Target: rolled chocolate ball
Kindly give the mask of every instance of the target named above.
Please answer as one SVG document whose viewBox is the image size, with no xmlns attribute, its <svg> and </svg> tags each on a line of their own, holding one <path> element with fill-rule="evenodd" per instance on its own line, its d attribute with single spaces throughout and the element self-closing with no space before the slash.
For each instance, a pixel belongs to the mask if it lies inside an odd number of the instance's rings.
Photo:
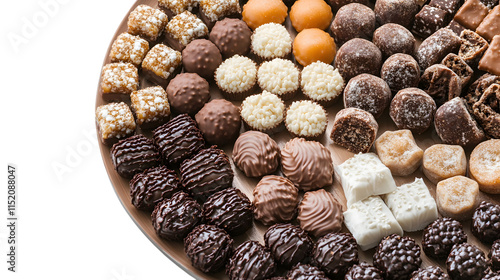
<svg viewBox="0 0 500 280">
<path fill-rule="evenodd" d="M 126 178 L 130 178 L 139 173 L 149 168 L 159 165 L 160 161 L 159 153 L 151 140 L 142 135 L 135 135 L 119 141 L 118 143 L 114 144 L 110 151 L 111 159 L 116 170 L 119 175 Z"/>
<path fill-rule="evenodd" d="M 280 150 L 276 142 L 267 134 L 257 131 L 247 131 L 239 136 L 233 147 L 232 157 L 235 164 L 238 168 L 244 172 L 247 177 L 260 177 L 275 172 L 279 164 Z"/>
<path fill-rule="evenodd" d="M 348 83 L 344 90 L 344 108 L 353 107 L 362 109 L 370 113 L 376 118 L 381 116 L 386 107 L 390 104 L 391 98 L 391 91 L 387 83 L 381 78 L 368 74 L 360 74 L 360 75 L 353 77 Z"/>
<path fill-rule="evenodd" d="M 359 262 L 358 252 L 356 240 L 354 238 L 351 233 L 330 233 L 319 239 L 315 245 L 312 255 L 312 263 L 327 273 L 326 274 L 333 279 L 343 279 L 349 268 L 353 265 Z"/>
<path fill-rule="evenodd" d="M 136 174 L 129 183 L 130 189 L 131 202 L 136 208 L 144 210 L 152 210 L 157 203 L 164 199 L 169 198 L 175 193 L 180 190 L 180 186 L 178 177 L 175 171 L 171 170 L 164 166 L 148 169 L 141 173 Z"/>
<path fill-rule="evenodd" d="M 222 56 L 219 50 L 215 44 L 208 40 L 204 39 L 198 39 L 191 42 L 186 46 L 182 52 L 182 61 L 185 72 L 189 72 L 196 73 L 202 77 L 209 79 L 213 79 L 215 71 L 222 62 Z"/>
<path fill-rule="evenodd" d="M 182 73 L 177 75 L 171 80 L 166 89 L 167 95 L 170 105 L 173 109 L 175 111 L 182 114 L 194 115 L 199 111 L 210 98 L 210 88 L 209 84 L 206 80 L 195 73 Z"/>
<path fill-rule="evenodd" d="M 223 20 L 216 22 L 210 33 L 209 38 L 219 49 L 222 54 L 224 58 L 228 58 L 232 56 L 237 54 L 244 55 L 248 53 L 250 49 L 251 39 L 252 32 L 248 26 L 245 22 L 239 19 L 229 18 L 224 18 Z"/>
<path fill-rule="evenodd" d="M 420 79 L 419 86 L 421 88 L 435 100 L 438 107 L 447 101 L 459 96 L 461 92 L 461 81 L 458 75 L 454 73 L 451 69 L 441 64 L 436 64 L 427 68 L 424 72 Z"/>
<path fill-rule="evenodd" d="M 374 75 L 379 75 L 382 62 L 382 53 L 373 43 L 367 40 L 359 38 L 355 38 L 348 41 L 340 47 L 336 55 L 334 65 L 338 70 L 346 82 L 352 78 L 362 73 L 366 73 Z"/>
<path fill-rule="evenodd" d="M 399 129 L 408 129 L 415 133 L 419 134 L 422 133 L 428 129 L 432 123 L 436 109 L 436 102 L 426 93 L 424 91 L 417 88 L 407 88 L 402 90 L 401 90 L 396 94 L 391 102 L 389 115 Z"/>
<path fill-rule="evenodd" d="M 412 56 L 405 54 L 398 53 L 390 56 L 384 63 L 381 70 L 381 77 L 388 85 L 391 90 L 394 94 L 403 89 L 413 87 L 417 87 L 420 79 L 420 68 L 416 60 Z"/>
<path fill-rule="evenodd" d="M 373 42 L 381 51 L 384 58 L 389 57 L 397 53 L 400 53 L 412 55 L 415 53 L 416 44 L 416 40 L 412 33 L 407 29 L 403 26 L 395 23 L 387 23 L 376 29 L 373 35 Z"/>
<path fill-rule="evenodd" d="M 377 0 L 375 4 L 374 10 L 377 22 L 383 25 L 387 23 L 394 23 L 399 24 L 405 27 L 409 27 L 414 17 L 418 11 L 419 7 L 416 0 Z"/>
<path fill-rule="evenodd" d="M 371 40 L 375 27 L 375 15 L 372 9 L 364 5 L 357 3 L 352 3 L 344 6 L 339 9 L 333 21 L 330 26 L 330 32 L 332 33 L 337 45 L 341 45 L 353 38 L 363 38 L 369 40 Z"/>
<path fill-rule="evenodd" d="M 230 280 L 237 280 L 241 279 L 256 280 L 266 279 L 272 276 L 275 272 L 276 266 L 269 250 L 256 241 L 247 240 L 235 249 L 234 253 L 226 267 L 226 273 Z"/>
<path fill-rule="evenodd" d="M 286 266 L 293 266 L 305 260 L 309 255 L 313 247 L 313 242 L 306 232 L 299 227 L 291 224 L 276 224 L 268 228 L 264 235 L 265 245 L 271 252 L 271 253 L 278 264 Z"/>
<path fill-rule="evenodd" d="M 419 64 L 421 71 L 423 71 L 432 65 L 440 62 L 447 54 L 451 53 L 455 53 L 459 48 L 461 44 L 461 40 L 451 29 L 445 28 L 441 28 L 426 39 L 421 43 L 417 50 L 415 57 Z"/>
<path fill-rule="evenodd" d="M 234 105 L 229 101 L 222 99 L 215 99 L 205 104 L 203 108 L 196 114 L 195 118 L 197 123 L 207 142 L 221 146 L 231 143 L 238 137 L 241 125 L 241 118 L 239 108 Z"/>
</svg>

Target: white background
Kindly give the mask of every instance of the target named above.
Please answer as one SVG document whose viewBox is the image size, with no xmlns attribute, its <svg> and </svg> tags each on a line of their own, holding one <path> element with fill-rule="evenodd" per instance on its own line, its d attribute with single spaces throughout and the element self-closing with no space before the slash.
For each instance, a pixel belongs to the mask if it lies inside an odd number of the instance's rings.
<svg viewBox="0 0 500 280">
<path fill-rule="evenodd" d="M 21 1 L 2 1 L 0 12 L 1 105 L 1 117 L 3 125 L 0 140 L 0 255 L 0 279 L 93 279 L 116 280 L 151 279 L 193 279 L 165 256 L 150 242 L 129 217 L 116 196 L 105 171 L 97 145 L 94 122 L 94 108 L 96 91 L 102 62 L 115 31 L 135 0 L 63 0 L 25 0 Z M 14 163 L 17 167 L 18 184 L 17 203 L 18 230 L 17 273 L 7 272 L 7 205 L 7 163 Z"/>
</svg>

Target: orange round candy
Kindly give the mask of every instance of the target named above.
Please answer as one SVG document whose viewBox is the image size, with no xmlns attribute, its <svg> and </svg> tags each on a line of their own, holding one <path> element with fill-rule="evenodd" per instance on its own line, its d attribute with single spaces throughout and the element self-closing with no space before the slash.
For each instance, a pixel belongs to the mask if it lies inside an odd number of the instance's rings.
<svg viewBox="0 0 500 280">
<path fill-rule="evenodd" d="M 290 19 L 293 26 L 298 32 L 300 32 L 305 29 L 312 28 L 318 28 L 324 30 L 329 27 L 332 19 L 333 15 L 331 8 L 324 0 L 298 0 L 292 5 L 290 13 Z"/>
<path fill-rule="evenodd" d="M 245 23 L 253 30 L 254 30 L 261 25 L 271 22 L 281 24 L 284 22 L 287 15 L 287 8 L 282 0 L 249 0 L 243 7 L 242 18 Z"/>
<path fill-rule="evenodd" d="M 333 38 L 326 32 L 317 28 L 313 28 L 311 29 L 305 29 L 297 35 L 293 43 L 293 53 L 296 59 L 302 66 L 306 66 L 314 62 L 319 61 L 329 64 L 333 62 L 336 52 L 336 46 Z"/>
</svg>

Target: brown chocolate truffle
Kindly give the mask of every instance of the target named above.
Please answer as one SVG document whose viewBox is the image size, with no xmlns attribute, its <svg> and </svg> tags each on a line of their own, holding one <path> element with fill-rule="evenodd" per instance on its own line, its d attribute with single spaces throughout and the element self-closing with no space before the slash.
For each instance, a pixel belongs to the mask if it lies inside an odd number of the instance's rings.
<svg viewBox="0 0 500 280">
<path fill-rule="evenodd" d="M 154 167 L 160 164 L 160 156 L 152 141 L 143 135 L 135 135 L 126 139 L 120 140 L 118 143 L 114 144 L 110 151 L 112 161 L 118 174 L 123 177 L 130 178 L 139 173 L 149 168 Z"/>
<path fill-rule="evenodd" d="M 420 79 L 419 86 L 421 88 L 434 99 L 438 107 L 447 101 L 452 99 L 460 95 L 461 91 L 461 81 L 458 75 L 454 73 L 451 69 L 441 64 L 435 64 L 426 69 Z"/>
<path fill-rule="evenodd" d="M 380 70 L 382 63 L 382 53 L 373 43 L 367 40 L 359 38 L 355 38 L 350 40 L 340 47 L 336 55 L 334 64 L 346 82 L 353 77 L 363 73 L 366 73 L 374 75 L 379 75 Z"/>
<path fill-rule="evenodd" d="M 373 116 L 378 117 L 382 114 L 385 109 L 389 104 L 391 99 L 391 91 L 387 83 L 381 78 L 368 74 L 360 74 L 360 75 L 353 77 L 348 83 L 344 90 L 344 108 L 353 107 L 362 109 L 372 114 Z"/>
<path fill-rule="evenodd" d="M 312 256 L 313 263 L 324 271 L 333 279 L 343 279 L 349 268 L 359 262 L 357 243 L 354 237 L 349 233 L 330 233 L 319 239 L 315 245 Z"/>
<path fill-rule="evenodd" d="M 242 279 L 255 280 L 260 280 L 267 279 L 273 275 L 276 268 L 276 266 L 269 250 L 256 241 L 252 241 L 248 240 L 236 248 L 226 267 L 226 273 L 230 280 L 238 280 Z"/>
<path fill-rule="evenodd" d="M 421 71 L 423 71 L 432 65 L 440 62 L 447 54 L 456 52 L 459 48 L 461 43 L 461 39 L 450 29 L 446 28 L 441 28 L 426 39 L 422 42 L 418 49 L 416 53 L 416 60 L 418 61 Z"/>
<path fill-rule="evenodd" d="M 207 142 L 221 146 L 233 142 L 237 137 L 239 133 L 241 125 L 241 118 L 239 108 L 228 101 L 223 99 L 217 99 L 209 102 L 196 114 L 195 118 L 197 123 Z"/>
<path fill-rule="evenodd" d="M 363 152 L 364 153 L 368 152 L 373 144 L 378 130 L 378 124 L 372 114 L 358 108 L 346 108 L 339 111 L 336 115 L 330 137 L 335 144 L 345 148 L 349 151 L 355 153 Z"/>
<path fill-rule="evenodd" d="M 226 18 L 222 20 L 217 22 L 212 29 L 209 36 L 210 41 L 211 41 L 218 47 L 224 58 L 228 58 L 236 54 L 243 55 L 247 54 L 250 50 L 251 38 L 252 32 L 245 22 L 239 19 Z"/>
<path fill-rule="evenodd" d="M 325 272 L 314 266 L 306 264 L 302 264 L 300 263 L 295 266 L 286 274 L 287 278 L 284 279 L 305 280 L 331 280 L 325 274 Z"/>
<path fill-rule="evenodd" d="M 392 93 L 396 94 L 398 91 L 406 88 L 415 87 L 418 85 L 420 78 L 420 68 L 416 60 L 412 56 L 405 54 L 398 53 L 391 56 L 386 60 L 382 66 L 381 73 L 381 77 L 388 85 L 392 92 Z"/>
<path fill-rule="evenodd" d="M 487 73 L 480 77 L 470 85 L 464 97 L 467 102 L 468 105 L 472 108 L 475 103 L 479 100 L 486 90 L 487 88 L 493 84 L 499 84 L 500 86 L 500 76 L 497 76 Z"/>
<path fill-rule="evenodd" d="M 333 21 L 330 26 L 330 31 L 333 35 L 336 44 L 340 46 L 351 39 L 356 38 L 362 38 L 370 40 L 375 29 L 375 14 L 372 9 L 364 5 L 357 3 L 352 3 L 344 6 L 339 9 Z"/>
<path fill-rule="evenodd" d="M 198 39 L 189 43 L 182 52 L 182 59 L 183 65 L 185 72 L 189 72 L 196 73 L 201 76 L 207 79 L 213 79 L 215 71 L 222 62 L 222 56 L 217 46 L 210 41 L 205 39 Z"/>
<path fill-rule="evenodd" d="M 436 108 L 436 102 L 427 93 L 420 89 L 416 88 L 407 88 L 402 90 L 401 90 L 396 94 L 391 102 L 390 109 L 390 116 L 399 129 L 408 129 L 415 133 L 420 134 L 429 128 L 432 122 Z"/>
<path fill-rule="evenodd" d="M 193 73 L 181 73 L 171 80 L 166 89 L 168 99 L 173 110 L 177 112 L 192 115 L 196 114 L 210 98 L 209 83 L 197 74 Z"/>
<path fill-rule="evenodd" d="M 304 230 L 297 226 L 290 224 L 276 224 L 268 228 L 264 235 L 264 238 L 266 247 L 270 249 L 271 253 L 278 264 L 290 267 L 304 261 L 309 255 L 314 245 L 311 239 Z"/>
<path fill-rule="evenodd" d="M 383 57 L 387 58 L 397 53 L 402 53 L 412 55 L 414 54 L 416 46 L 416 42 L 415 38 L 411 32 L 407 29 L 399 24 L 391 23 L 387 23 L 376 29 L 373 35 L 373 43 L 381 50 Z"/>
<path fill-rule="evenodd" d="M 387 23 L 395 23 L 399 24 L 408 28 L 419 8 L 418 3 L 414 0 L 377 0 L 375 4 L 374 10 L 377 22 L 383 25 Z"/>
<path fill-rule="evenodd" d="M 280 150 L 276 142 L 267 134 L 257 131 L 247 131 L 239 136 L 234 145 L 232 156 L 234 162 L 237 167 L 244 172 L 246 176 L 251 177 L 261 177 L 261 176 L 273 173 L 278 168 L 279 162 Z"/>
<path fill-rule="evenodd" d="M 152 210 L 157 203 L 164 199 L 169 198 L 176 192 L 180 190 L 180 186 L 178 177 L 175 171 L 171 170 L 164 166 L 148 169 L 141 173 L 136 174 L 130 182 L 130 190 L 131 202 L 136 208 L 146 210 Z"/>
<path fill-rule="evenodd" d="M 338 232 L 341 230 L 343 221 L 342 206 L 332 194 L 320 188 L 319 190 L 306 192 L 299 206 L 299 213 L 297 219 L 299 221 L 300 227 L 315 237 L 320 237 L 326 234 Z"/>
</svg>

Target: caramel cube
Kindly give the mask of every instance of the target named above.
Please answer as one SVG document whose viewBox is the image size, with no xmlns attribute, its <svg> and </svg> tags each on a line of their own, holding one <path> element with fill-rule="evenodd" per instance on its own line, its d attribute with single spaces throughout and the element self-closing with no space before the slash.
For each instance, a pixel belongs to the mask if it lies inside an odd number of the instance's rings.
<svg viewBox="0 0 500 280">
<path fill-rule="evenodd" d="M 145 40 L 137 36 L 132 35 L 127 33 L 121 33 L 113 43 L 111 48 L 110 55 L 111 62 L 120 62 L 131 63 L 136 66 L 140 66 L 149 49 L 149 43 Z"/>
<path fill-rule="evenodd" d="M 136 91 L 131 94 L 131 106 L 137 120 L 137 125 L 144 129 L 149 129 L 154 128 L 166 122 L 170 115 L 170 108 L 165 90 L 160 86 L 156 86 L 154 87 L 150 87 Z"/>
<path fill-rule="evenodd" d="M 173 49 L 163 44 L 157 44 L 149 51 L 142 63 L 142 67 L 143 71 L 147 74 L 147 78 L 160 85 L 166 86 L 168 78 L 172 76 L 174 72 L 178 69 L 182 62 L 182 57 L 180 52 Z"/>
<path fill-rule="evenodd" d="M 491 41 L 495 35 L 500 35 L 500 5 L 492 9 L 492 10 L 483 20 L 476 30 L 477 33 L 489 41 Z"/>
<path fill-rule="evenodd" d="M 101 77 L 102 98 L 106 101 L 124 101 L 129 99 L 129 94 L 138 89 L 139 79 L 138 70 L 133 64 L 129 63 L 111 63 L 105 65 L 102 70 Z"/>
<path fill-rule="evenodd" d="M 479 0 L 467 0 L 461 7 L 455 15 L 454 20 L 466 28 L 473 30 L 475 30 L 486 16 L 490 10 Z"/>
<path fill-rule="evenodd" d="M 481 70 L 486 71 L 490 73 L 495 75 L 500 76 L 500 35 L 493 36 L 493 38 L 489 47 L 484 54 L 481 60 L 480 60 L 478 68 Z"/>
<path fill-rule="evenodd" d="M 128 33 L 133 35 L 137 35 L 151 42 L 155 41 L 161 36 L 168 21 L 167 15 L 163 12 L 159 10 L 146 5 L 138 5 L 130 14 L 128 20 Z"/>
<path fill-rule="evenodd" d="M 205 37 L 208 35 L 208 29 L 201 19 L 200 19 L 193 14 L 188 11 L 186 11 L 173 17 L 166 27 L 166 39 L 170 46 L 179 51 L 182 51 L 186 46 L 188 44 L 195 39 Z"/>
<path fill-rule="evenodd" d="M 126 138 L 134 134 L 136 126 L 133 115 L 129 107 L 123 102 L 119 103 L 111 103 L 100 106 L 96 109 L 96 119 L 100 138 L 102 143 L 107 145 L 111 145 L 119 141 L 118 140 Z"/>
</svg>

